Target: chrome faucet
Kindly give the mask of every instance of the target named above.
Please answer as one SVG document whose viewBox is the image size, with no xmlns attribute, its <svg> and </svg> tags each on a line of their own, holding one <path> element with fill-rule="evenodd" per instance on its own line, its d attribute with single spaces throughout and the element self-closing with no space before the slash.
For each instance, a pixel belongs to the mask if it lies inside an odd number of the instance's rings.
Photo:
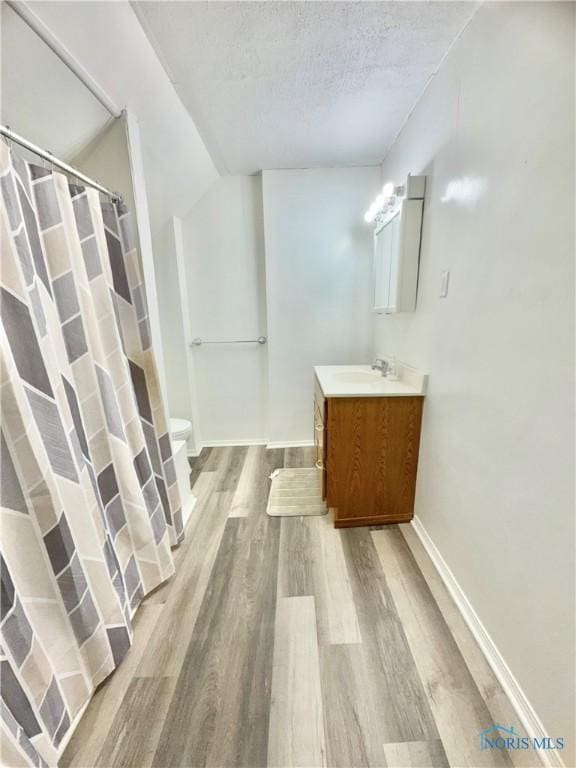
<svg viewBox="0 0 576 768">
<path fill-rule="evenodd" d="M 384 378 L 387 373 L 389 366 L 388 362 L 385 359 L 377 358 L 371 367 L 374 370 L 379 370 Z"/>
</svg>

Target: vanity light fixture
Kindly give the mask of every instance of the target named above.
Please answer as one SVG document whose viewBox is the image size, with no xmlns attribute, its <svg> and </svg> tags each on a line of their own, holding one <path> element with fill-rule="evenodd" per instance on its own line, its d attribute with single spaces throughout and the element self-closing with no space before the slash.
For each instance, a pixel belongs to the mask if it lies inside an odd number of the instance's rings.
<svg viewBox="0 0 576 768">
<path fill-rule="evenodd" d="M 393 183 L 392 182 L 388 182 L 383 186 L 382 191 L 382 195 L 386 198 L 392 197 L 395 193 L 395 188 Z"/>
<path fill-rule="evenodd" d="M 383 187 L 381 192 L 373 202 L 365 214 L 364 219 L 366 223 L 371 223 L 379 218 L 396 204 L 397 198 L 403 195 L 405 190 L 404 186 L 396 186 L 391 182 L 387 182 Z"/>
</svg>

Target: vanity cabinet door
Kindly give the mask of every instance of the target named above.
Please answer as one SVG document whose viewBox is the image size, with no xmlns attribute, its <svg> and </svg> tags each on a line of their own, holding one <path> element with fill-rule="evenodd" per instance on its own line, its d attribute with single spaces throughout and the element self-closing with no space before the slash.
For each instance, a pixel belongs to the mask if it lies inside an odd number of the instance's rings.
<svg viewBox="0 0 576 768">
<path fill-rule="evenodd" d="M 328 400 L 328 476 L 329 506 L 335 509 L 335 527 L 406 522 L 412 519 L 413 514 L 423 401 L 423 396 L 391 397 L 335 398 Z"/>
</svg>

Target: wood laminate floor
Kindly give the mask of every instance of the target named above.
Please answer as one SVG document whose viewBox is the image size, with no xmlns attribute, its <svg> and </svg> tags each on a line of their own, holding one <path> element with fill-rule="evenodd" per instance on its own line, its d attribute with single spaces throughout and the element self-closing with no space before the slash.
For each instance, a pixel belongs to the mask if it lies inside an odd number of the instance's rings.
<svg viewBox="0 0 576 768">
<path fill-rule="evenodd" d="M 538 766 L 535 756 L 519 752 L 480 751 L 478 733 L 493 724 L 518 722 L 511 706 L 422 548 L 411 538 L 412 552 L 397 526 L 334 530 L 330 516 L 271 518 L 265 514 L 271 471 L 278 467 L 314 466 L 312 449 L 267 450 L 262 446 L 205 449 L 193 463 L 192 479 L 197 502 L 182 545 L 175 551 L 176 575 L 145 599 L 135 618 L 134 645 L 117 671 L 98 689 L 61 760 L 61 766 L 199 767 L 334 767 L 429 768 L 499 766 Z"/>
</svg>

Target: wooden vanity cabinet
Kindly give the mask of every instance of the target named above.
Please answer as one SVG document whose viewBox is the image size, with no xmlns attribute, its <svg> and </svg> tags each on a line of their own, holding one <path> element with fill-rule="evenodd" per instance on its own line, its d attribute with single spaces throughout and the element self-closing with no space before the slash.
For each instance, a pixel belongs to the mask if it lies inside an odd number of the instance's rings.
<svg viewBox="0 0 576 768">
<path fill-rule="evenodd" d="M 334 527 L 342 527 L 407 522 L 413 518 L 415 489 L 424 396 L 370 397 L 335 397 L 325 398 L 317 381 L 315 387 L 314 427 L 318 467 L 323 471 L 323 496 L 334 511 Z"/>
</svg>

